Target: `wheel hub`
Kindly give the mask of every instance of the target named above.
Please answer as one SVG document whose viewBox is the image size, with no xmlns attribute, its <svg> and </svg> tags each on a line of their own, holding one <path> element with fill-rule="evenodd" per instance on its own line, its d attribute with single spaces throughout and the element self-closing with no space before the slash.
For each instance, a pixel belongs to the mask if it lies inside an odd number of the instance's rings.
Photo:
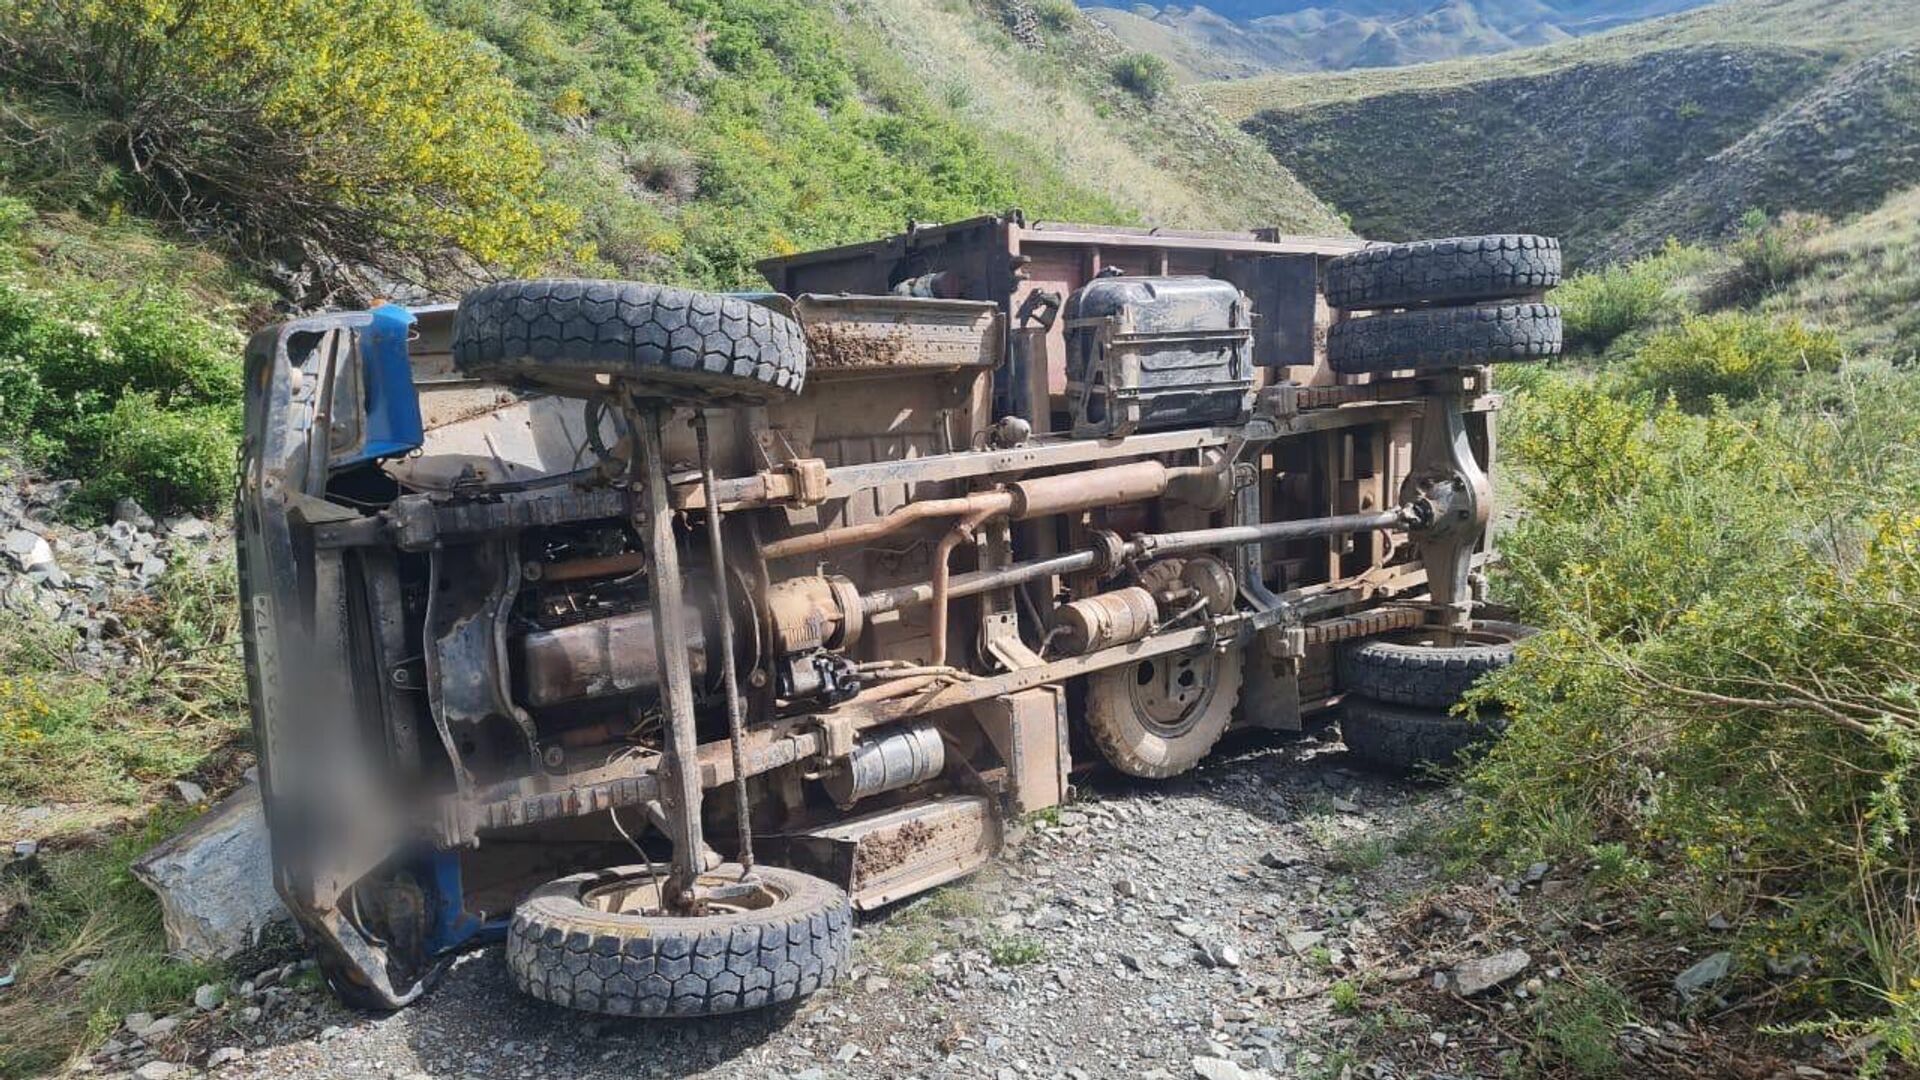
<svg viewBox="0 0 1920 1080">
<path fill-rule="evenodd" d="M 1214 691 L 1216 658 L 1209 652 L 1204 654 L 1158 657 L 1142 661 L 1134 667 L 1131 694 L 1136 712 L 1144 725 L 1157 734 L 1170 738 L 1185 734 L 1204 711 Z"/>
</svg>

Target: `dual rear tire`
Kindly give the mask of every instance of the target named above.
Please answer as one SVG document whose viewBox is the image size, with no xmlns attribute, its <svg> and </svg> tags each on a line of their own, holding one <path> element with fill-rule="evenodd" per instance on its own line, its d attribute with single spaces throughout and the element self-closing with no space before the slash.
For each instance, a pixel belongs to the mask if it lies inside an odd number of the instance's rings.
<svg viewBox="0 0 1920 1080">
<path fill-rule="evenodd" d="M 1477 619 L 1466 632 L 1422 628 L 1351 643 L 1337 653 L 1336 668 L 1345 697 L 1341 726 L 1343 740 L 1356 758 L 1390 771 L 1413 772 L 1454 764 L 1462 754 L 1485 744 L 1504 731 L 1505 717 L 1495 710 L 1468 717 L 1452 715 L 1451 710 L 1479 679 L 1514 663 L 1517 643 L 1535 632 L 1532 628 L 1509 622 Z"/>
<path fill-rule="evenodd" d="M 1402 370 L 1437 370 L 1554 358 L 1563 352 L 1563 328 L 1559 310 L 1540 299 L 1562 280 L 1562 256 L 1557 239 L 1518 234 L 1460 238 L 1374 246 L 1331 260 L 1325 269 L 1328 304 L 1344 313 L 1372 312 L 1338 321 L 1329 332 L 1328 351 L 1330 366 L 1342 374 L 1381 374 Z"/>
</svg>

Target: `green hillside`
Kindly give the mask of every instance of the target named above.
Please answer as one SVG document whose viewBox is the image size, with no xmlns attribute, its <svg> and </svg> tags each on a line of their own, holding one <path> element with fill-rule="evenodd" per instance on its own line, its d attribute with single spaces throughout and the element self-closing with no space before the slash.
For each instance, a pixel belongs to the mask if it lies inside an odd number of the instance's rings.
<svg viewBox="0 0 1920 1080">
<path fill-rule="evenodd" d="M 729 288 L 758 286 L 758 258 L 894 233 L 911 221 L 946 221 L 1019 206 L 1031 217 L 1127 224 L 1345 232 L 1343 224 L 1255 141 L 1169 86 L 1122 80 L 1126 47 L 1069 8 L 1008 0 L 492 0 L 164 0 L 129 6 L 0 1 L 0 196 L 25 247 L 12 263 L 20 326 L 0 325 L 0 448 L 52 469 L 74 469 L 115 447 L 124 470 L 92 502 L 130 491 L 158 505 L 207 505 L 220 495 L 238 428 L 236 384 L 189 399 L 72 358 L 56 344 L 108 312 L 164 309 L 180 334 L 228 332 L 279 311 L 454 294 L 491 275 L 561 272 Z M 172 263 L 212 262 L 220 272 L 197 275 L 199 302 L 183 299 Z M 194 459 L 192 476 L 158 477 L 160 461 Z"/>
<path fill-rule="evenodd" d="M 1296 163 L 1302 177 L 1349 213 L 1362 236 L 1395 239 L 1524 230 L 1563 237 L 1576 261 L 1586 258 L 1629 216 L 1768 118 L 1780 103 L 1816 86 L 1832 61 L 1828 55 L 1787 48 L 1726 50 L 1698 46 L 1573 66 L 1533 76 L 1485 81 L 1454 89 L 1423 90 L 1259 115 L 1246 125 L 1264 137 L 1278 160 Z"/>
<path fill-rule="evenodd" d="M 1709 8 L 1591 38 L 1474 62 L 1215 84 L 1200 88 L 1207 101 L 1264 139 L 1277 158 L 1352 218 L 1361 233 L 1386 238 L 1516 228 L 1562 234 L 1577 261 L 1646 251 L 1669 235 L 1700 239 L 1725 235 L 1749 209 L 1851 213 L 1867 209 L 1920 176 L 1913 146 L 1920 85 L 1920 2 L 1913 0 L 1733 0 Z"/>
<path fill-rule="evenodd" d="M 1882 205 L 1839 226 L 1821 229 L 1816 226 L 1789 261 L 1793 274 L 1760 304 L 1763 310 L 1776 315 L 1796 314 L 1839 333 L 1850 349 L 1861 354 L 1883 356 L 1908 366 L 1920 359 L 1920 185 L 1897 192 Z"/>
<path fill-rule="evenodd" d="M 1248 78 L 1280 68 L 1285 69 L 1257 38 L 1252 40 L 1229 21 L 1198 8 L 1185 13 L 1185 17 L 1172 26 L 1165 17 L 1144 9 L 1129 10 L 1115 7 L 1091 7 L 1083 14 L 1105 27 L 1130 48 L 1154 54 L 1167 62 L 1181 81 L 1191 83 L 1211 80 Z"/>
<path fill-rule="evenodd" d="M 37 20 L 28 0 L 6 0 L 0 15 L 28 28 L 5 43 L 0 181 L 42 209 L 101 218 L 132 212 L 194 237 L 224 237 L 232 254 L 303 304 L 386 290 L 398 281 L 449 292 L 489 269 L 559 268 L 731 287 L 754 283 L 753 259 L 1020 205 L 1030 216 L 1203 227 L 1272 224 L 1307 232 L 1339 231 L 1339 221 L 1250 139 L 1168 88 L 1120 86 L 1111 67 L 1127 48 L 1063 5 L 1039 12 L 1025 0 L 980 0 L 972 5 L 903 0 L 393 0 L 160 3 L 131 9 L 80 5 Z M 157 84 L 195 86 L 194 93 L 155 98 Z M 149 37 L 165 47 L 129 53 L 127 44 Z"/>
<path fill-rule="evenodd" d="M 1190 122 L 1175 96 L 1146 101 L 1114 84 L 1100 60 L 1121 47 L 1075 18 L 1049 25 L 1015 3 L 947 4 L 866 0 L 690 0 L 615 3 L 603 0 L 427 0 L 441 20 L 489 42 L 524 95 L 527 123 L 540 134 L 560 192 L 584 213 L 585 238 L 618 274 L 734 286 L 751 283 L 756 258 L 885 234 L 913 219 L 937 222 L 1020 205 L 1030 216 L 1221 227 L 1269 222 L 1311 231 L 1338 228 L 1332 216 L 1239 132 L 1215 122 Z"/>
</svg>

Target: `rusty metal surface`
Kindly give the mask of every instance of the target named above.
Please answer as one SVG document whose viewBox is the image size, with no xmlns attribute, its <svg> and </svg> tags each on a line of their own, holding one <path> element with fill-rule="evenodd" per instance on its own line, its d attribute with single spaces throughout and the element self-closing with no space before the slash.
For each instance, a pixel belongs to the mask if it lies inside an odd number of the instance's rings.
<svg viewBox="0 0 1920 1080">
<path fill-rule="evenodd" d="M 429 320 L 413 353 L 432 437 L 422 460 L 392 463 L 395 477 L 445 493 L 405 495 L 380 515 L 337 501 L 343 519 L 311 522 L 305 537 L 328 547 L 434 552 L 441 565 L 459 565 L 446 549 L 484 543 L 536 564 L 546 584 L 633 572 L 637 560 L 537 562 L 624 548 L 576 541 L 565 527 L 596 537 L 612 521 L 685 556 L 724 565 L 717 519 L 634 505 L 667 493 L 672 511 L 724 510 L 741 591 L 747 715 L 731 716 L 719 742 L 721 698 L 703 696 L 697 730 L 681 707 L 672 770 L 651 747 L 627 746 L 632 716 L 662 683 L 660 640 L 699 675 L 715 630 L 660 635 L 646 613 L 499 638 L 503 609 L 442 613 L 464 656 L 493 640 L 511 660 L 511 704 L 535 709 L 543 756 L 523 769 L 494 745 L 467 752 L 489 761 L 471 790 L 422 796 L 444 815 L 447 842 L 659 801 L 684 818 L 703 790 L 754 778 L 755 822 L 791 832 L 830 813 L 820 785 L 858 751 L 942 738 L 939 768 L 928 753 L 881 764 L 877 783 L 850 777 L 843 801 L 891 791 L 861 806 L 889 806 L 932 790 L 967 792 L 835 823 L 787 839 L 837 852 L 857 904 L 872 907 L 970 871 L 998 847 L 996 812 L 1050 807 L 1066 796 L 1065 682 L 1155 656 L 1212 650 L 1272 651 L 1293 722 L 1334 693 L 1324 663 L 1335 643 L 1419 624 L 1426 570 L 1410 558 L 1410 523 L 1386 518 L 1413 468 L 1412 439 L 1444 393 L 1455 396 L 1474 455 L 1492 457 L 1492 432 L 1476 414 L 1498 407 L 1480 371 L 1349 383 L 1323 372 L 1318 337 L 1329 318 L 1315 284 L 1320 258 L 1352 246 L 1243 234 L 1105 229 L 994 218 L 914 231 L 878 244 L 778 261 L 782 273 L 882 275 L 976 300 L 803 295 L 796 306 L 813 356 L 809 391 L 790 400 L 714 413 L 710 446 L 699 446 L 689 408 L 654 412 L 656 453 L 609 449 L 635 431 L 604 426 L 582 459 L 585 412 L 521 398 L 453 373 L 446 356 L 446 317 Z M 1060 322 L 1016 330 L 1007 324 L 1024 296 L 1067 292 L 1108 271 L 1216 276 L 1257 299 L 1254 414 L 1244 423 L 1094 440 L 1049 436 Z M 1061 596 L 1099 599 L 1128 553 L 1120 535 L 1156 535 L 1226 554 L 1223 520 L 1254 528 L 1243 557 L 1125 608 L 1127 627 L 1086 627 L 1072 657 L 1037 640 Z M 823 649 L 860 674 L 892 674 L 838 707 L 783 690 L 771 655 Z M 648 602 L 639 578 L 602 602 L 613 613 Z M 642 456 L 650 483 L 607 483 L 608 472 Z M 994 399 L 993 369 L 1012 362 L 1013 403 Z M 1252 489 L 1266 498 L 1249 521 L 1231 510 L 1236 493 Z M 630 702 L 568 707 L 600 693 L 634 694 Z M 697 812 L 679 827 L 682 848 L 702 829 Z M 558 473 L 562 484 L 533 491 L 526 481 Z M 490 672 L 472 696 L 506 685 Z"/>
<path fill-rule="evenodd" d="M 981 866 L 997 853 L 1001 844 L 1000 817 L 989 800 L 980 796 L 950 796 L 865 815 L 784 838 L 787 857 L 794 863 L 845 888 L 857 910 L 868 911 L 963 876 Z"/>
<path fill-rule="evenodd" d="M 775 646 L 784 653 L 801 652 L 824 647 L 841 647 L 858 641 L 862 625 L 863 608 L 858 604 L 858 596 L 847 579 L 810 576 L 776 582 L 766 592 L 766 603 Z"/>
<path fill-rule="evenodd" d="M 527 634 L 514 647 L 527 703 L 536 707 L 656 688 L 660 685 L 660 670 L 653 646 L 656 638 L 654 615 L 650 610 L 640 610 Z M 678 639 L 689 653 L 689 662 L 694 676 L 703 676 L 706 670 L 706 645 L 698 617 L 690 617 Z"/>
<path fill-rule="evenodd" d="M 1171 471 L 1159 461 L 1142 461 L 1083 472 L 1066 473 L 1015 482 L 1007 487 L 1014 497 L 1012 516 L 1018 520 L 1073 513 L 1098 507 L 1155 498 L 1166 491 Z"/>
<path fill-rule="evenodd" d="M 1052 632 L 1058 635 L 1057 644 L 1062 653 L 1077 655 L 1136 641 L 1149 634 L 1160 616 L 1153 595 L 1145 588 L 1134 586 L 1072 601 L 1055 610 Z"/>
<path fill-rule="evenodd" d="M 1318 646 L 1416 627 L 1423 622 L 1423 614 L 1416 608 L 1400 606 L 1385 606 L 1356 614 L 1309 624 L 1304 629 L 1304 645 Z"/>
<path fill-rule="evenodd" d="M 1007 768 L 1007 796 L 1010 808 L 1016 814 L 1032 813 L 1065 802 L 1070 758 L 1067 740 L 1066 692 L 1063 686 L 1047 686 L 976 703 L 970 710 Z"/>
<path fill-rule="evenodd" d="M 890 296 L 836 296 L 802 295 L 794 305 L 806 336 L 810 379 L 898 374 L 915 369 L 930 370 L 991 369 L 1000 366 L 1005 346 L 1001 314 L 995 304 L 979 301 L 927 299 Z"/>
<path fill-rule="evenodd" d="M 1038 438 L 1020 447 L 1005 450 L 959 451 L 904 458 L 894 457 L 852 462 L 828 468 L 823 498 L 846 498 L 863 491 L 903 484 L 927 484 L 1175 453 L 1228 445 L 1240 432 L 1234 428 L 1209 428 L 1152 433 L 1111 440 L 1070 439 L 1063 437 Z M 778 500 L 769 498 L 764 480 L 756 476 L 720 480 L 715 487 L 723 508 L 729 510 L 766 506 Z M 699 484 L 690 481 L 675 490 L 675 507 L 686 508 L 699 505 Z"/>
</svg>

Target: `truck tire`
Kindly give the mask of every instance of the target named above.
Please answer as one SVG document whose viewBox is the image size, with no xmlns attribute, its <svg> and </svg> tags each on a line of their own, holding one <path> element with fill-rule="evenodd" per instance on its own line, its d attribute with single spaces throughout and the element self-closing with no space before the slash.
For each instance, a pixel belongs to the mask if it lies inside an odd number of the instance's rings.
<svg viewBox="0 0 1920 1080">
<path fill-rule="evenodd" d="M 1205 651 L 1156 657 L 1098 672 L 1088 677 L 1086 717 L 1089 731 L 1103 758 L 1117 770 L 1131 776 L 1154 779 L 1168 778 L 1189 771 L 1207 755 L 1229 726 L 1242 684 L 1242 656 L 1237 648 L 1220 653 Z"/>
<path fill-rule="evenodd" d="M 764 402 L 800 393 L 806 370 L 805 340 L 795 320 L 743 298 L 630 282 L 582 280 L 534 280 L 493 283 L 466 295 L 455 313 L 452 347 L 455 366 L 467 375 L 578 397 L 605 393 L 607 379 L 625 380 L 669 398 L 698 401 Z"/>
<path fill-rule="evenodd" d="M 797 1000 L 834 981 L 848 969 L 852 935 L 851 908 L 846 894 L 826 881 L 788 869 L 756 867 L 765 902 L 689 917 L 622 910 L 632 896 L 644 897 L 653 890 L 647 866 L 627 866 L 563 877 L 538 888 L 514 911 L 505 953 L 513 982 L 526 993 L 553 1004 L 603 1014 L 644 1017 L 721 1015 Z M 737 881 L 738 867 L 723 867 L 702 876 L 702 884 L 727 885 Z"/>
<path fill-rule="evenodd" d="M 1342 320 L 1329 330 L 1328 360 L 1335 371 L 1345 374 L 1383 373 L 1404 369 L 1447 369 L 1487 364 L 1544 360 L 1562 355 L 1563 331 L 1560 309 L 1550 305 L 1531 303 L 1405 310 Z"/>
<path fill-rule="evenodd" d="M 1478 619 L 1464 635 L 1448 634 L 1445 644 L 1434 628 L 1418 628 L 1351 643 L 1339 649 L 1335 668 L 1343 691 L 1374 701 L 1422 709 L 1447 710 L 1460 701 L 1471 686 L 1484 675 L 1511 665 L 1515 655 L 1515 643 L 1535 633 L 1535 629 L 1515 623 Z"/>
<path fill-rule="evenodd" d="M 1358 759 L 1381 768 L 1397 772 L 1416 772 L 1423 769 L 1448 766 L 1456 762 L 1462 753 L 1491 741 L 1505 728 L 1505 718 L 1497 714 L 1470 720 L 1450 715 L 1442 711 L 1406 709 L 1361 699 L 1351 699 L 1343 706 L 1341 724 L 1342 738 L 1350 752 Z"/>
<path fill-rule="evenodd" d="M 1376 245 L 1328 261 L 1325 275 L 1327 302 L 1338 311 L 1373 310 L 1448 304 L 1462 304 L 1535 296 L 1561 284 L 1562 254 L 1559 240 L 1535 235 L 1511 234 L 1429 240 L 1410 243 Z"/>
</svg>

